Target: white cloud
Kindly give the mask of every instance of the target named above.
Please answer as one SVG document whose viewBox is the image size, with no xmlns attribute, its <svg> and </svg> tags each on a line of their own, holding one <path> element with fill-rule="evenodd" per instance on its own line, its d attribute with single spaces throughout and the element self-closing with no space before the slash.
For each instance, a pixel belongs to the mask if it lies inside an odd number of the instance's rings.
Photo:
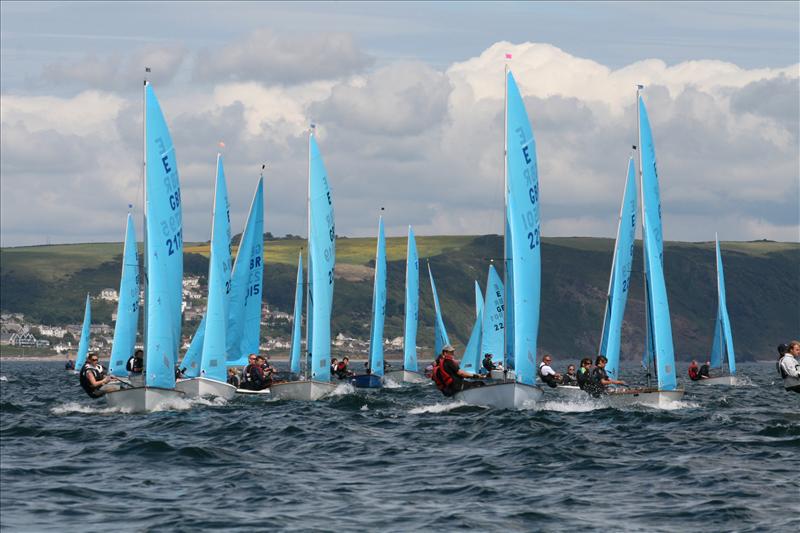
<svg viewBox="0 0 800 533">
<path fill-rule="evenodd" d="M 744 69 L 720 61 L 693 61 L 669 66 L 658 60 L 642 61 L 617 69 L 571 55 L 551 45 L 497 43 L 478 55 L 439 71 L 419 62 L 391 62 L 364 73 L 358 60 L 311 75 L 290 73 L 282 80 L 227 81 L 227 74 L 211 89 L 202 85 L 156 88 L 175 141 L 183 188 L 186 239 L 208 239 L 214 157 L 218 141 L 224 140 L 234 231 L 240 231 L 262 160 L 270 162 L 265 184 L 267 232 L 305 234 L 306 130 L 311 120 L 318 123 L 318 135 L 334 194 L 338 233 L 345 235 L 374 235 L 379 208 L 385 205 L 387 229 L 391 235 L 403 235 L 411 223 L 419 234 L 499 233 L 502 219 L 503 54 L 513 53 L 511 66 L 523 94 L 537 140 L 541 186 L 543 233 L 547 236 L 570 235 L 614 236 L 628 157 L 635 139 L 634 84 L 641 81 L 653 128 L 659 164 L 666 238 L 678 240 L 707 240 L 718 230 L 727 240 L 763 238 L 797 240 L 798 185 L 798 65 L 772 69 Z M 140 99 L 100 91 L 87 91 L 69 99 L 2 95 L 3 245 L 38 241 L 32 235 L 50 235 L 55 240 L 121 239 L 120 223 L 126 198 L 136 198 L 141 139 Z M 28 198 L 25 210 L 17 193 L 5 194 L 33 182 L 51 199 Z M 269 36 L 258 35 L 225 49 L 232 58 L 248 50 Z M 93 217 L 69 216 L 69 212 L 92 212 Z M 51 155 L 63 153 L 64 169 Z"/>
</svg>

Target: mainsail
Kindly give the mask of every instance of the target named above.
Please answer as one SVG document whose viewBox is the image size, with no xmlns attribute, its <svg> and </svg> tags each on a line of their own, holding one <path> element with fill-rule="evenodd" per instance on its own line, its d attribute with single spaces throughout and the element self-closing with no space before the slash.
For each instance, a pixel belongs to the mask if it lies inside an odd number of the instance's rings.
<svg viewBox="0 0 800 533">
<path fill-rule="evenodd" d="M 612 379 L 619 379 L 619 367 L 622 323 L 627 299 L 634 252 L 634 244 L 636 229 L 636 216 L 637 206 L 634 162 L 631 157 L 628 163 L 627 176 L 620 213 L 607 298 L 601 341 L 598 353 L 605 356 L 608 360 L 606 370 Z"/>
<path fill-rule="evenodd" d="M 89 349 L 91 317 L 91 308 L 90 295 L 87 293 L 85 305 L 85 310 L 83 322 L 76 360 L 75 369 L 80 372 L 86 361 Z"/>
<path fill-rule="evenodd" d="M 379 220 L 379 228 L 377 244 L 373 292 L 372 313 L 370 344 L 370 368 L 373 375 L 384 376 L 384 361 L 383 336 L 385 317 L 386 295 L 386 247 L 383 221 L 381 216 Z"/>
<path fill-rule="evenodd" d="M 330 326 L 333 297 L 335 257 L 335 222 L 331 194 L 323 161 L 314 134 L 309 136 L 310 163 L 309 168 L 309 215 L 310 221 L 309 244 L 309 261 L 310 265 L 309 280 L 311 287 L 309 293 L 309 303 L 313 324 L 311 331 L 310 348 L 312 360 L 311 378 L 320 381 L 330 381 L 330 361 L 331 343 Z"/>
<path fill-rule="evenodd" d="M 418 323 L 419 295 L 419 262 L 413 229 L 409 226 L 408 233 L 406 271 L 405 299 L 404 357 L 404 369 L 413 372 L 418 371 L 418 365 L 416 349 L 416 343 Z"/>
<path fill-rule="evenodd" d="M 180 186 L 174 149 L 168 129 L 156 97 L 150 85 L 145 85 L 146 127 L 145 143 L 146 159 L 146 269 L 147 283 L 146 300 L 147 328 L 145 336 L 146 372 L 146 386 L 174 389 L 175 370 L 180 342 L 183 262 L 182 220 Z"/>
<path fill-rule="evenodd" d="M 663 237 L 657 166 L 653 139 L 648 116 L 643 100 L 639 97 L 638 102 L 639 110 L 640 160 L 642 187 L 642 210 L 643 240 L 647 306 L 647 359 L 653 358 L 656 364 L 659 390 L 674 390 L 677 386 L 675 371 L 674 351 L 668 302 L 663 271 Z"/>
<path fill-rule="evenodd" d="M 717 277 L 718 302 L 717 317 L 715 323 L 715 329 L 712 350 L 710 359 L 711 367 L 716 368 L 721 368 L 726 355 L 730 374 L 735 376 L 736 370 L 735 357 L 733 345 L 732 333 L 727 308 L 724 274 L 719 242 L 718 238 L 715 238 Z"/>
<path fill-rule="evenodd" d="M 135 231 L 133 216 L 129 213 L 127 219 L 125 243 L 124 245 L 117 314 L 110 361 L 109 366 L 109 371 L 118 376 L 126 374 L 126 362 L 133 354 L 137 334 L 139 310 L 139 283 L 140 279 Z"/>
<path fill-rule="evenodd" d="M 434 280 L 430 266 L 428 262 L 428 269 L 434 304 L 435 310 L 435 327 L 434 331 L 435 335 L 435 353 L 437 357 L 441 352 L 442 348 L 450 343 L 443 321 L 438 297 Z"/>
<path fill-rule="evenodd" d="M 222 156 L 218 154 L 212 222 L 208 284 L 208 294 L 204 340 L 200 368 L 200 375 L 213 380 L 225 382 L 227 378 L 225 360 L 228 313 L 228 297 L 231 286 L 230 222 L 227 189 Z"/>
<path fill-rule="evenodd" d="M 487 280 L 485 300 L 482 317 L 481 354 L 492 354 L 492 362 L 497 363 L 503 363 L 504 343 L 504 289 L 503 284 L 493 265 L 490 265 Z"/>
<path fill-rule="evenodd" d="M 508 141 L 507 162 L 507 189 L 508 219 L 510 231 L 510 248 L 513 259 L 513 319 L 514 323 L 513 342 L 514 361 L 517 381 L 531 385 L 535 384 L 537 364 L 537 343 L 539 320 L 541 277 L 539 201 L 538 175 L 535 142 L 525 107 L 512 73 L 508 72 L 507 82 L 507 137 Z"/>
<path fill-rule="evenodd" d="M 249 354 L 258 352 L 260 339 L 263 268 L 263 233 L 264 220 L 263 197 L 263 175 L 258 181 L 251 204 L 244 231 L 241 238 L 231 276 L 231 286 L 229 296 L 227 343 L 227 365 L 245 365 Z"/>
<path fill-rule="evenodd" d="M 303 279 L 302 258 L 302 252 L 298 257 L 298 263 L 296 279 L 296 286 L 294 304 L 294 312 L 291 342 L 290 363 L 290 372 L 297 375 L 301 372 L 301 342 L 302 302 Z"/>
</svg>

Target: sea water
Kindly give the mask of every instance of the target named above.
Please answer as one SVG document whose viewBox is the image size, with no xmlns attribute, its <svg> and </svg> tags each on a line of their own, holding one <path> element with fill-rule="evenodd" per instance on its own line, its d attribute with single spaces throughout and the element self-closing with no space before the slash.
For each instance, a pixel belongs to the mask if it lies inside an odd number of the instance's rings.
<svg viewBox="0 0 800 533">
<path fill-rule="evenodd" d="M 800 395 L 783 391 L 773 364 L 740 364 L 740 387 L 711 387 L 689 382 L 684 399 L 665 408 L 607 408 L 594 401 L 548 401 L 526 411 L 498 411 L 456 403 L 441 396 L 431 384 L 363 391 L 343 385 L 332 398 L 312 403 L 271 401 L 263 397 L 239 396 L 230 401 L 186 400 L 164 411 L 147 414 L 122 414 L 84 395 L 75 376 L 56 363 L 2 361 L 0 369 L 0 527 L 5 531 L 281 530 L 296 531 L 432 531 L 468 528 L 483 531 L 798 531 L 800 502 Z"/>
</svg>

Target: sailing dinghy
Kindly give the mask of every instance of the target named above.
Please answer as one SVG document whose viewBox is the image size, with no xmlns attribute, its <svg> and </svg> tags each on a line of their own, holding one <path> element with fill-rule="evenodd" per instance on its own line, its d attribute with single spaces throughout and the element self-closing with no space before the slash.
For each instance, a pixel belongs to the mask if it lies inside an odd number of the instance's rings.
<svg viewBox="0 0 800 533">
<path fill-rule="evenodd" d="M 271 389 L 272 397 L 284 400 L 297 400 L 314 401 L 332 393 L 336 386 L 331 380 L 331 341 L 330 330 L 333 295 L 335 257 L 335 230 L 334 213 L 330 189 L 324 164 L 312 129 L 309 135 L 309 236 L 307 319 L 307 349 L 311 357 L 311 368 L 307 370 L 306 379 L 272 384 Z"/>
<path fill-rule="evenodd" d="M 145 163 L 145 359 L 146 376 L 144 386 L 120 389 L 105 394 L 109 406 L 132 412 L 150 412 L 183 397 L 185 393 L 175 390 L 175 369 L 180 341 L 183 263 L 182 223 L 180 185 L 173 143 L 157 99 L 149 83 L 145 82 L 144 90 L 145 110 L 145 130 L 144 141 Z"/>
<path fill-rule="evenodd" d="M 218 153 L 217 158 L 214 201 L 212 215 L 212 232 L 210 250 L 207 308 L 203 323 L 203 342 L 198 363 L 195 359 L 187 361 L 185 357 L 183 363 L 186 378 L 178 381 L 175 388 L 190 397 L 220 397 L 226 399 L 232 398 L 237 388 L 227 383 L 227 372 L 225 363 L 227 342 L 228 300 L 231 282 L 230 226 L 228 197 L 222 155 Z"/>
<path fill-rule="evenodd" d="M 539 319 L 541 276 L 539 202 L 538 174 L 535 141 L 525 107 L 512 73 L 506 67 L 505 116 L 506 121 L 504 150 L 505 154 L 506 244 L 504 248 L 508 261 L 507 271 L 511 271 L 510 281 L 514 290 L 510 305 L 513 309 L 506 323 L 513 323 L 513 339 L 511 343 L 514 356 L 515 379 L 493 380 L 484 386 L 469 389 L 456 393 L 454 398 L 467 404 L 509 409 L 531 408 L 543 395 L 542 388 L 536 385 L 536 354 Z M 511 360 L 508 348 L 503 359 L 507 362 Z"/>
<path fill-rule="evenodd" d="M 653 138 L 646 107 L 637 89 L 640 179 L 644 264 L 646 344 L 643 367 L 656 370 L 657 386 L 638 389 L 611 389 L 604 400 L 613 405 L 644 404 L 654 406 L 662 406 L 681 399 L 685 391 L 677 388 L 673 342 L 668 302 L 663 269 L 663 237 L 658 176 Z M 612 313 L 619 316 L 608 327 L 612 357 L 616 359 L 613 364 L 618 365 L 618 345 L 614 348 L 620 334 L 622 309 L 612 308 Z M 621 300 L 621 305 L 624 309 L 624 294 L 616 290 L 611 299 L 613 307 L 615 300 Z M 612 286 L 619 287 L 625 284 L 613 282 L 615 274 L 612 269 Z M 620 253 L 625 254 L 626 250 L 621 248 Z M 606 319 L 610 320 L 607 312 Z M 616 365 L 612 370 L 617 371 Z"/>
<path fill-rule="evenodd" d="M 386 295 L 386 277 L 387 273 L 386 258 L 386 246 L 383 220 L 380 216 L 376 255 L 373 293 L 370 341 L 369 372 L 363 375 L 357 375 L 350 381 L 356 388 L 365 388 L 374 389 L 383 387 L 384 365 L 383 335 L 385 319 Z"/>
<path fill-rule="evenodd" d="M 405 289 L 405 316 L 404 339 L 404 356 L 403 369 L 387 372 L 384 378 L 397 383 L 424 383 L 429 381 L 418 371 L 417 349 L 416 345 L 418 324 L 419 296 L 419 261 L 413 229 L 409 225 L 408 232 Z"/>
<path fill-rule="evenodd" d="M 727 358 L 729 374 L 698 380 L 698 382 L 707 385 L 737 385 L 735 358 L 731 328 L 726 303 L 726 293 L 722 261 L 718 237 L 715 236 L 716 261 L 717 273 L 718 306 L 710 363 L 711 368 L 723 370 L 723 361 Z"/>
</svg>

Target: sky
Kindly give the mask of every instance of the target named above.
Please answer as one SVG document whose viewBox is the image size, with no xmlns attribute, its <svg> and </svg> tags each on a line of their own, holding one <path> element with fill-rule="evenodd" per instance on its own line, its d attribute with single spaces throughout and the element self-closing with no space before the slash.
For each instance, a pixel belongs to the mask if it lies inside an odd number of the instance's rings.
<svg viewBox="0 0 800 533">
<path fill-rule="evenodd" d="M 694 241 L 765 239 L 800 242 L 800 2 L 736 2 L 336 3 L 179 2 L 39 3 L 2 1 L 0 11 L 0 246 L 122 240 L 129 203 L 141 215 L 142 85 L 145 65 L 172 134 L 180 172 L 185 241 L 209 241 L 216 153 L 224 156 L 234 234 L 242 230 L 261 165 L 265 162 L 265 230 L 277 235 L 306 233 L 307 131 L 313 121 L 329 176 L 339 236 L 375 236 L 382 207 L 388 236 L 404 236 L 410 223 L 418 235 L 502 233 L 503 212 L 503 74 L 505 53 L 522 92 L 537 143 L 543 236 L 615 236 L 630 149 L 636 141 L 635 84 L 643 84 L 658 160 L 665 240 Z"/>
</svg>

